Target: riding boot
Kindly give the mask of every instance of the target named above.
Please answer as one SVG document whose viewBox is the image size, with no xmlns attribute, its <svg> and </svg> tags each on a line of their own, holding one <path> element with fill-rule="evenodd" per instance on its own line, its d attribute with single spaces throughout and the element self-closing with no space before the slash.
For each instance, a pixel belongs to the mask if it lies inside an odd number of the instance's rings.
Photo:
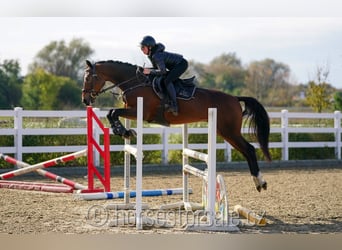
<svg viewBox="0 0 342 250">
<path fill-rule="evenodd" d="M 176 97 L 176 92 L 174 86 L 172 82 L 170 82 L 167 86 L 167 90 L 170 101 L 169 113 L 170 112 L 177 117 L 178 114 L 178 109 Z"/>
</svg>

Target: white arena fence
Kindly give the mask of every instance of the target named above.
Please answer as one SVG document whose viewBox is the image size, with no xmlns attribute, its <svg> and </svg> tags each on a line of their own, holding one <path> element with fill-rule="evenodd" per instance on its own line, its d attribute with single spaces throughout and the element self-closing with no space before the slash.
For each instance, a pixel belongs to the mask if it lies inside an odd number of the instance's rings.
<svg viewBox="0 0 342 250">
<path fill-rule="evenodd" d="M 0 110 L 0 136 L 13 136 L 13 146 L 0 145 L 0 152 L 4 154 L 14 154 L 15 158 L 21 161 L 23 154 L 29 153 L 76 152 L 84 149 L 86 145 L 34 146 L 23 146 L 23 136 L 30 135 L 87 135 L 86 120 L 86 110 L 52 111 L 48 111 L 24 110 L 17 106 L 14 110 Z M 280 134 L 280 141 L 276 142 L 270 142 L 269 147 L 281 149 L 281 156 L 284 161 L 289 160 L 289 149 L 298 148 L 334 148 L 335 152 L 335 159 L 341 160 L 341 112 L 337 111 L 330 113 L 313 113 L 289 112 L 285 109 L 280 112 L 268 112 L 271 119 L 271 134 Z M 144 151 L 162 151 L 162 163 L 167 164 L 169 150 L 182 150 L 182 143 L 170 143 L 169 140 L 171 134 L 181 134 L 182 130 L 181 126 L 166 127 L 157 125 L 143 129 L 143 135 L 150 134 L 160 135 L 161 139 L 161 143 L 157 144 L 144 144 Z M 289 133 L 334 134 L 334 141 L 319 141 L 311 142 L 289 141 Z M 216 144 L 217 150 L 224 150 L 227 162 L 232 161 L 232 148 L 228 143 L 224 142 Z M 207 134 L 207 128 L 189 128 L 189 134 Z M 44 123 L 48 123 L 50 119 L 58 120 L 59 125 L 67 124 L 67 127 L 58 126 L 50 128 L 43 125 Z M 207 143 L 201 144 L 189 144 L 189 148 L 196 150 L 207 149 Z M 110 152 L 124 151 L 124 143 L 121 145 L 110 145 Z M 40 119 L 40 125 L 36 126 L 25 124 L 25 119 L 29 120 Z M 105 118 L 108 111 L 104 110 L 95 109 L 95 112 L 99 118 Z M 99 156 L 95 156 L 95 162 L 98 166 L 100 162 Z M 248 128 L 242 128 L 242 133 L 248 133 Z M 302 120 L 309 121 L 302 124 L 297 122 Z M 256 143 L 251 143 L 257 148 L 260 146 Z M 100 129 L 97 137 L 100 142 Z"/>
</svg>

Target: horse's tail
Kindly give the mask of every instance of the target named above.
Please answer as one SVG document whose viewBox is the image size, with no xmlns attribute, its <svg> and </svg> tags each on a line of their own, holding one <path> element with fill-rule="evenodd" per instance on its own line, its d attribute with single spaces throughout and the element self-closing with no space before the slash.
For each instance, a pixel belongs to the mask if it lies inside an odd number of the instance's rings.
<svg viewBox="0 0 342 250">
<path fill-rule="evenodd" d="M 255 98 L 251 97 L 237 97 L 239 101 L 245 102 L 245 108 L 243 112 L 243 116 L 249 120 L 249 127 L 252 131 L 252 132 L 256 137 L 259 143 L 263 153 L 268 161 L 271 161 L 271 157 L 268 145 L 269 141 L 270 127 L 270 122 L 269 117 L 265 109 Z"/>
</svg>

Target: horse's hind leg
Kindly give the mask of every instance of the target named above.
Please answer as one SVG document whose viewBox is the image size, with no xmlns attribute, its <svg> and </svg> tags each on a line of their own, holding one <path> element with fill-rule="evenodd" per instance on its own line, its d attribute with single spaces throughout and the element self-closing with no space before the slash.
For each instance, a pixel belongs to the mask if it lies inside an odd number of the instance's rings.
<svg viewBox="0 0 342 250">
<path fill-rule="evenodd" d="M 249 143 L 243 138 L 241 134 L 237 136 L 226 136 L 221 133 L 220 133 L 223 138 L 227 141 L 237 150 L 243 154 L 243 155 L 246 159 L 248 163 L 250 171 L 251 174 L 257 190 L 260 192 L 262 188 L 263 189 L 267 190 L 267 184 L 265 180 L 263 178 L 258 165 L 256 154 L 254 146 Z"/>
<path fill-rule="evenodd" d="M 119 119 L 119 115 L 120 117 L 124 111 L 127 111 L 127 109 L 112 109 L 108 112 L 107 117 L 108 121 L 110 122 L 113 133 L 127 139 L 131 138 L 136 136 L 136 132 L 132 129 L 127 130 L 120 121 Z"/>
</svg>

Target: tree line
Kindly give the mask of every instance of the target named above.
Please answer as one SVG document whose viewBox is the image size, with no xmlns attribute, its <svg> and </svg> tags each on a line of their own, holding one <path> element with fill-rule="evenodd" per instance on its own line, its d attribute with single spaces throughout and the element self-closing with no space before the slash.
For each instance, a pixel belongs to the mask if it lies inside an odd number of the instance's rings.
<svg viewBox="0 0 342 250">
<path fill-rule="evenodd" d="M 330 85 L 328 81 L 329 69 L 325 67 L 317 67 L 315 78 L 305 83 L 295 83 L 291 78 L 291 68 L 286 64 L 269 58 L 244 64 L 235 52 L 228 52 L 215 57 L 207 64 L 190 60 L 188 70 L 183 77 L 195 75 L 198 87 L 216 89 L 234 95 L 242 95 L 256 97 L 265 107 L 280 108 L 289 108 L 294 107 L 309 108 L 317 112 L 329 111 L 342 109 L 342 92 Z M 76 38 L 67 43 L 63 40 L 51 42 L 39 51 L 30 65 L 27 74 L 23 78 L 20 74 L 21 69 L 18 60 L 8 59 L 0 61 L 0 109 L 11 109 L 19 105 L 25 109 L 42 110 L 78 109 L 82 107 L 81 98 L 81 91 L 85 61 L 95 52 L 88 43 L 81 38 Z M 117 104 L 118 100 L 109 93 L 100 96 L 97 100 L 96 107 L 110 107 Z"/>
</svg>

